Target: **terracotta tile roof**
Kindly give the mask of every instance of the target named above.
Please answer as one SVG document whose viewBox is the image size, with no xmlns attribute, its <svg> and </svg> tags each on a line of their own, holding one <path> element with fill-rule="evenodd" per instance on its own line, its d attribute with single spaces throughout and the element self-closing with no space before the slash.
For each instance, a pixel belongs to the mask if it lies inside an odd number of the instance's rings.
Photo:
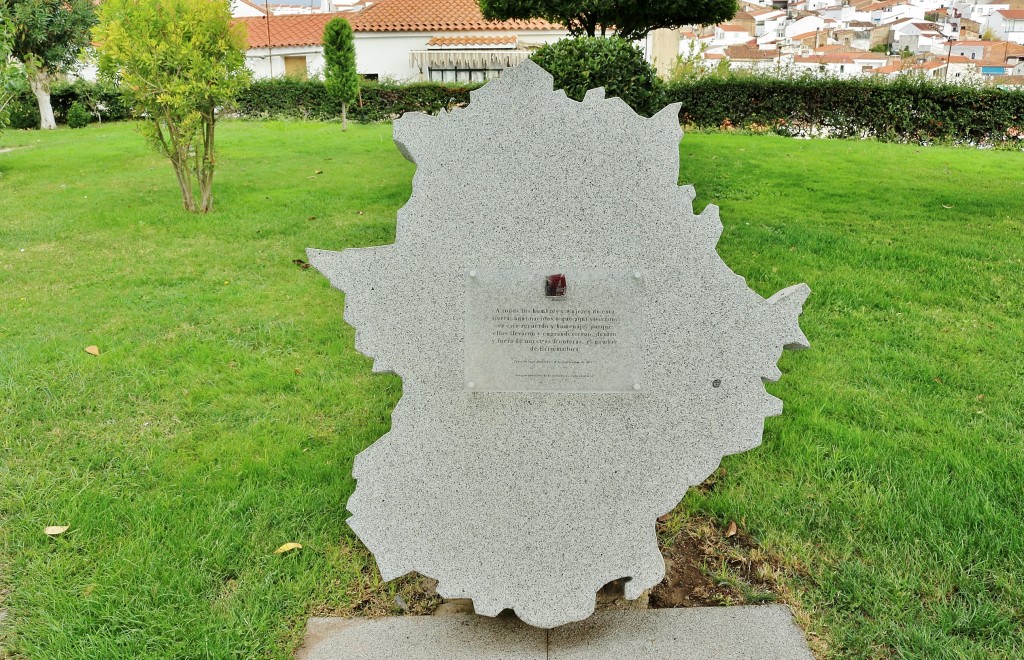
<svg viewBox="0 0 1024 660">
<path fill-rule="evenodd" d="M 417 32 L 428 31 L 509 30 L 562 30 L 561 26 L 539 19 L 492 22 L 484 19 L 476 0 L 382 0 L 351 16 L 351 21 L 354 31 L 410 31 Z"/>
<path fill-rule="evenodd" d="M 717 26 L 721 30 L 728 32 L 748 32 L 748 28 L 743 26 L 730 23 L 724 23 Z"/>
<path fill-rule="evenodd" d="M 423 32 L 548 30 L 562 30 L 560 26 L 541 20 L 492 22 L 484 20 L 475 0 L 381 0 L 368 8 L 358 12 L 335 12 L 331 13 L 278 15 L 234 19 L 247 27 L 249 48 L 257 48 L 320 45 L 326 23 L 339 16 L 349 21 L 355 32 L 377 32 L 400 31 Z"/>
<path fill-rule="evenodd" d="M 727 47 L 724 52 L 725 56 L 732 60 L 774 60 L 777 56 L 776 51 L 768 51 L 745 44 L 740 45 L 735 45 Z"/>
<path fill-rule="evenodd" d="M 302 14 L 256 17 L 235 19 L 235 22 L 244 24 L 247 28 L 249 48 L 256 48 L 321 45 L 326 23 L 337 17 L 337 14 L 324 13 L 322 14 Z"/>
<path fill-rule="evenodd" d="M 995 12 L 1007 19 L 1014 20 L 1024 20 L 1024 10 L 1018 9 L 1007 9 Z"/>
<path fill-rule="evenodd" d="M 889 60 L 885 54 L 867 52 L 851 53 L 846 53 L 827 53 L 819 55 L 801 56 L 797 56 L 794 58 L 796 62 L 807 63 L 824 63 L 847 64 L 868 60 L 874 60 L 878 62 L 884 62 Z"/>
<path fill-rule="evenodd" d="M 861 7 L 861 10 L 870 12 L 884 9 L 888 7 L 893 7 L 901 5 L 908 5 L 911 3 L 907 0 L 881 0 L 883 1 L 871 3 L 866 6 Z"/>
<path fill-rule="evenodd" d="M 475 36 L 453 37 L 434 37 L 427 42 L 428 47 L 468 46 L 517 45 L 517 37 L 513 35 L 510 36 Z"/>
<path fill-rule="evenodd" d="M 905 66 L 900 63 L 896 63 L 870 69 L 870 73 L 877 74 L 884 74 L 897 73 L 904 70 Z"/>
<path fill-rule="evenodd" d="M 824 44 L 813 49 L 817 53 L 861 53 L 868 52 L 843 44 Z"/>
</svg>

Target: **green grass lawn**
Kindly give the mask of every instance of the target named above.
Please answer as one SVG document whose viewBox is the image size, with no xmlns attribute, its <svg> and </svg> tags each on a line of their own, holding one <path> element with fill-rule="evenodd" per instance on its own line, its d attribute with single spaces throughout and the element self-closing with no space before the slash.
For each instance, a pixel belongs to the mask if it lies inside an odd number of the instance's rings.
<svg viewBox="0 0 1024 660">
<path fill-rule="evenodd" d="M 214 214 L 202 218 L 182 213 L 172 171 L 127 123 L 52 133 L 7 132 L 1 145 L 21 147 L 0 156 L 0 607 L 6 608 L 0 647 L 35 658 L 287 656 L 298 644 L 310 613 L 359 611 L 372 596 L 398 588 L 379 584 L 371 558 L 343 524 L 353 456 L 385 432 L 402 384 L 395 376 L 373 375 L 341 317 L 341 298 L 318 273 L 294 265 L 308 245 L 332 250 L 392 241 L 395 213 L 410 194 L 413 169 L 390 142 L 390 127 L 290 123 L 224 123 Z M 813 349 L 783 357 L 784 379 L 768 388 L 786 402 L 783 416 L 768 421 L 763 447 L 728 459 L 714 490 L 690 493 L 675 515 L 697 512 L 737 522 L 795 570 L 787 585 L 811 632 L 834 657 L 1021 657 L 1024 650 L 1024 160 L 1016 153 L 700 133 L 683 138 L 681 181 L 696 184 L 698 206 L 719 203 L 725 228 L 718 250 L 763 295 L 805 280 L 813 290 L 801 321 Z M 305 547 L 285 556 L 272 551 L 290 540 Z M 71 524 L 64 536 L 48 538 L 42 528 Z M 93 343 L 103 351 L 97 358 L 82 350 Z"/>
</svg>

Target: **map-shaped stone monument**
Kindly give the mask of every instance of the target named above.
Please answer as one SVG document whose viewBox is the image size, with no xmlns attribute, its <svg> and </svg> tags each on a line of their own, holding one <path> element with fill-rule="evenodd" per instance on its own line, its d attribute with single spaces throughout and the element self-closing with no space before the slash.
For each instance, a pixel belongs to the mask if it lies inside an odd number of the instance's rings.
<svg viewBox="0 0 1024 660">
<path fill-rule="evenodd" d="M 656 519 L 672 510 L 690 486 L 701 483 L 727 455 L 760 445 L 765 417 L 780 415 L 783 405 L 762 386 L 781 377 L 776 365 L 783 349 L 808 347 L 797 321 L 810 288 L 801 283 L 763 299 L 722 261 L 715 248 L 722 229 L 716 206 L 694 215 L 692 186 L 678 186 L 680 130 L 676 104 L 647 119 L 595 88 L 579 103 L 554 90 L 551 76 L 529 60 L 472 93 L 469 107 L 438 115 L 407 114 L 394 124 L 394 138 L 402 153 L 417 165 L 411 198 L 398 214 L 395 244 L 336 252 L 309 249 L 309 261 L 345 294 L 345 319 L 356 328 L 356 348 L 374 360 L 374 371 L 400 374 L 404 392 L 392 415 L 392 430 L 356 457 L 348 523 L 373 554 L 386 581 L 414 571 L 436 579 L 441 597 L 472 599 L 476 613 L 493 616 L 509 607 L 528 624 L 548 628 L 589 617 L 595 607 L 595 594 L 604 584 L 626 577 L 625 597 L 633 599 L 662 580 L 665 568 L 655 533 Z"/>
</svg>

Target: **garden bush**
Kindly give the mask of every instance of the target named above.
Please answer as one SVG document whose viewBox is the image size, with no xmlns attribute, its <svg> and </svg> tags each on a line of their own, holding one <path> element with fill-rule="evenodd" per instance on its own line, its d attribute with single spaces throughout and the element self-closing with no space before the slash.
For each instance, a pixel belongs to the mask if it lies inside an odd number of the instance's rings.
<svg viewBox="0 0 1024 660">
<path fill-rule="evenodd" d="M 581 101 L 588 90 L 597 87 L 604 87 L 607 96 L 620 98 L 642 115 L 649 116 L 664 107 L 662 84 L 654 67 L 647 62 L 642 51 L 632 43 L 617 37 L 579 37 L 560 41 L 540 47 L 530 58 L 553 75 L 555 88 L 564 90 L 570 98 Z"/>
<path fill-rule="evenodd" d="M 34 96 L 29 92 L 23 91 L 14 98 L 8 109 L 9 113 L 9 127 L 13 129 L 32 129 L 39 128 L 40 124 L 40 117 L 37 104 Z"/>
<path fill-rule="evenodd" d="M 91 117 L 83 104 L 79 101 L 74 101 L 67 112 L 67 125 L 72 129 L 85 127 L 90 123 Z"/>
</svg>

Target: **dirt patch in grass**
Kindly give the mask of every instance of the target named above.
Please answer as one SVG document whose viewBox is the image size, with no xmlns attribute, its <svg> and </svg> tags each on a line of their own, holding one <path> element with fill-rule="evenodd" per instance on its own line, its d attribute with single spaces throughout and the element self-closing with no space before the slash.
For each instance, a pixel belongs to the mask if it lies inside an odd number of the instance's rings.
<svg viewBox="0 0 1024 660">
<path fill-rule="evenodd" d="M 665 608 L 755 604 L 786 601 L 784 591 L 779 585 L 779 579 L 786 571 L 781 561 L 760 549 L 755 541 L 738 526 L 723 526 L 709 519 L 691 516 L 682 521 L 682 528 L 672 534 L 664 523 L 659 524 L 661 549 L 666 561 L 666 578 L 650 592 L 649 605 L 653 608 Z"/>
</svg>

